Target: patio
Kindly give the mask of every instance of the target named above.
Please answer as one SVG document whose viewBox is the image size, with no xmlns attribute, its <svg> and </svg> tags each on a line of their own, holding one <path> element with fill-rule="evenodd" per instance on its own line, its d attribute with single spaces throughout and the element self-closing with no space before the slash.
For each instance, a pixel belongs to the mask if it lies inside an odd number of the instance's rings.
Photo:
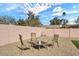
<svg viewBox="0 0 79 59">
<path fill-rule="evenodd" d="M 21 50 L 17 48 L 17 44 L 18 46 L 20 42 L 19 41 L 14 43 L 9 44 L 1 46 L 0 47 L 0 55 L 11 56 L 19 56 L 17 55 L 26 56 L 75 56 L 79 55 L 79 50 L 75 47 L 71 41 L 72 40 L 70 40 L 67 38 L 59 38 L 59 48 L 56 43 L 53 48 L 51 47 L 47 48 L 49 49 L 44 48 L 39 50 L 32 48 L 25 50 Z M 44 39 L 45 43 L 46 41 L 50 43 L 51 41 L 51 37 L 44 37 L 43 41 Z M 30 47 L 30 44 L 26 42 L 30 40 L 25 40 L 23 41 L 26 46 L 29 47 Z M 39 37 L 39 39 L 40 39 L 40 38 Z"/>
</svg>

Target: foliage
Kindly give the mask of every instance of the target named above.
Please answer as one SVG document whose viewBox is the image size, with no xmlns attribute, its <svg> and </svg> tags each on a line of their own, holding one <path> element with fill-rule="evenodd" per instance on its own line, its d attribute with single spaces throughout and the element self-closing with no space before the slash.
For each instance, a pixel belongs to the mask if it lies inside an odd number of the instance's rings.
<svg viewBox="0 0 79 59">
<path fill-rule="evenodd" d="M 0 24 L 13 24 L 25 26 L 27 25 L 28 26 L 41 26 L 42 25 L 39 19 L 39 16 L 34 14 L 32 11 L 28 11 L 27 16 L 28 14 L 28 18 L 24 20 L 25 19 L 20 19 L 17 21 L 14 20 L 16 19 L 12 17 L 7 15 L 3 16 L 0 16 Z"/>
<path fill-rule="evenodd" d="M 69 21 L 64 18 L 64 17 L 66 14 L 66 12 L 63 12 L 62 14 L 63 18 L 62 21 L 63 19 L 62 23 L 62 27 L 66 27 L 65 26 L 68 22 Z"/>
<path fill-rule="evenodd" d="M 68 20 L 64 19 L 62 19 L 62 25 L 65 26 L 68 22 Z"/>
<path fill-rule="evenodd" d="M 26 25 L 31 26 L 40 26 L 41 25 L 39 21 L 40 20 L 34 19 L 30 20 L 26 20 Z"/>
<path fill-rule="evenodd" d="M 42 25 L 39 19 L 39 16 L 35 15 L 33 12 L 29 11 L 28 10 L 28 14 L 26 15 L 28 15 L 28 19 L 25 20 L 26 25 L 31 26 L 41 26 Z"/>
<path fill-rule="evenodd" d="M 25 26 L 26 24 L 24 20 L 23 19 L 20 19 L 17 21 L 17 25 Z"/>
<path fill-rule="evenodd" d="M 79 16 L 78 16 L 76 21 L 74 22 L 79 25 Z"/>
<path fill-rule="evenodd" d="M 64 12 L 63 11 L 62 16 L 65 16 L 66 14 L 66 12 Z"/>
<path fill-rule="evenodd" d="M 15 18 L 14 18 L 10 16 L 6 15 L 4 16 L 0 16 L 0 24 L 16 24 Z"/>
<path fill-rule="evenodd" d="M 32 11 L 28 11 L 27 16 L 28 14 L 28 19 L 34 19 L 35 15 Z"/>
<path fill-rule="evenodd" d="M 55 17 L 51 20 L 50 21 L 50 25 L 60 25 L 62 21 L 62 19 L 57 18 L 59 17 Z"/>
</svg>

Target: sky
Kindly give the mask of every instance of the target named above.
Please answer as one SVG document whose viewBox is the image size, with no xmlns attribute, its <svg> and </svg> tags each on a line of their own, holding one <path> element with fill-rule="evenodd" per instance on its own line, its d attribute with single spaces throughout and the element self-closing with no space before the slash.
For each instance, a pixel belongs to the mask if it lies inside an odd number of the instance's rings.
<svg viewBox="0 0 79 59">
<path fill-rule="evenodd" d="M 73 24 L 74 23 L 74 19 L 75 21 L 79 15 L 79 3 L 0 3 L 0 16 L 6 15 L 14 17 L 16 20 L 21 19 L 25 19 L 29 16 L 27 16 L 28 10 L 32 11 L 35 15 L 38 15 L 40 20 L 42 24 L 47 25 L 51 24 L 50 23 L 49 21 L 55 17 L 58 16 L 56 17 L 63 18 L 62 15 L 63 12 L 66 12 L 66 16 L 65 14 L 64 18 L 68 19 L 69 23 L 69 24 Z"/>
</svg>

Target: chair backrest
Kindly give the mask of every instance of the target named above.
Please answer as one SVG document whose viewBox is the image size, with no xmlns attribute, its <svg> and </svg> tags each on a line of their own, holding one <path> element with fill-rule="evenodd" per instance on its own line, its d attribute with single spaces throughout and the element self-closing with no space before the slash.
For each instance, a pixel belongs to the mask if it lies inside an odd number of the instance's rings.
<svg viewBox="0 0 79 59">
<path fill-rule="evenodd" d="M 23 35 L 19 34 L 19 38 L 22 46 L 23 45 L 24 45 L 22 38 L 22 36 Z"/>
<path fill-rule="evenodd" d="M 36 33 L 31 33 L 31 41 L 37 40 L 36 39 Z"/>
<path fill-rule="evenodd" d="M 57 42 L 59 37 L 59 35 L 58 34 L 54 34 L 54 39 L 53 37 L 54 42 Z"/>
</svg>

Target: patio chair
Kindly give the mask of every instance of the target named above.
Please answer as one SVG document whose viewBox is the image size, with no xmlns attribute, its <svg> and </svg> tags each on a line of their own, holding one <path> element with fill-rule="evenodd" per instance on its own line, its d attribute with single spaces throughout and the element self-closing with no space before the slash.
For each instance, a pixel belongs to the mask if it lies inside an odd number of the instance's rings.
<svg viewBox="0 0 79 59">
<path fill-rule="evenodd" d="M 52 41 L 52 45 L 54 46 L 54 43 L 57 43 L 58 48 L 59 46 L 58 41 L 59 35 L 58 34 L 54 34 L 54 37 Z"/>
<path fill-rule="evenodd" d="M 31 35 L 31 40 L 27 42 L 31 44 L 31 47 L 33 47 L 33 45 L 36 45 L 35 40 L 36 42 L 36 33 L 32 32 L 31 31 L 30 37 Z M 31 49 L 32 49 L 33 48 L 31 48 Z"/>
<path fill-rule="evenodd" d="M 17 44 L 17 47 L 21 50 L 26 50 L 31 48 L 26 47 L 26 44 L 25 46 L 22 39 L 22 35 L 20 33 L 19 35 L 20 43 L 22 43 L 18 46 Z"/>
<path fill-rule="evenodd" d="M 31 41 L 35 41 L 37 38 L 36 37 L 36 33 L 31 33 Z"/>
<path fill-rule="evenodd" d="M 36 33 L 32 32 L 31 35 L 31 41 L 29 43 L 31 44 L 31 48 L 32 47 L 39 50 L 42 48 L 43 48 L 43 46 L 41 42 L 41 40 L 40 40 L 36 37 Z"/>
</svg>

